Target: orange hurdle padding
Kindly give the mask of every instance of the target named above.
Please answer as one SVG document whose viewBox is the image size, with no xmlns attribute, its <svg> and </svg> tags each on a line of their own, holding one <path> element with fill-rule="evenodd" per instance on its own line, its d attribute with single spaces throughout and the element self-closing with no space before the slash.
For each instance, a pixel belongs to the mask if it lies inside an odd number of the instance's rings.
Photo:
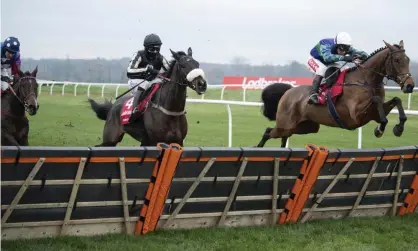
<svg viewBox="0 0 418 251">
<path fill-rule="evenodd" d="M 286 203 L 285 207 L 285 211 L 280 215 L 279 220 L 279 224 L 290 222 L 297 222 L 305 204 L 309 196 L 311 190 L 313 186 L 316 181 L 320 171 L 326 160 L 328 155 L 328 150 L 323 147 L 317 147 L 311 144 L 307 144 L 307 148 L 310 152 L 311 159 L 308 165 L 306 161 L 301 169 L 300 174 L 295 183 L 292 189 L 292 193 Z"/>
<path fill-rule="evenodd" d="M 299 196 L 299 194 L 302 188 L 303 184 L 303 178 L 306 175 L 309 165 L 315 161 L 316 155 L 316 146 L 312 145 L 306 148 L 308 149 L 309 153 L 310 160 L 304 160 L 304 162 L 301 168 L 300 173 L 300 174 L 296 180 L 291 192 L 290 196 L 286 202 L 284 211 L 280 214 L 279 219 L 279 224 L 283 224 L 283 223 L 287 222 L 287 218 L 289 214 L 293 208 L 296 201 L 297 196 Z"/>
<path fill-rule="evenodd" d="M 154 208 L 150 221 L 149 228 L 150 231 L 154 231 L 156 227 L 163 210 L 168 193 L 179 161 L 183 152 L 183 150 L 181 146 L 177 144 L 170 144 L 171 150 L 168 162 L 167 163 L 159 189 Z"/>
<path fill-rule="evenodd" d="M 319 175 L 320 171 L 326 160 L 328 155 L 328 150 L 322 146 L 317 149 L 317 155 L 315 160 L 312 164 L 308 170 L 308 174 L 300 194 L 297 198 L 297 201 L 290 217 L 290 222 L 294 222 L 298 221 L 299 217 L 301 214 L 305 204 L 314 185 Z"/>
<path fill-rule="evenodd" d="M 403 205 L 400 208 L 398 214 L 400 216 L 405 215 L 405 214 L 414 212 L 415 209 L 418 205 L 418 174 L 416 174 L 412 182 L 408 193 L 405 198 Z"/>
<path fill-rule="evenodd" d="M 150 223 L 151 216 L 154 209 L 155 203 L 159 190 L 164 172 L 169 160 L 170 155 L 172 149 L 168 146 L 169 145 L 163 144 L 169 148 L 165 149 L 164 156 L 161 162 L 153 189 L 152 190 L 147 211 L 145 216 L 144 223 L 143 228 L 142 226 L 141 234 L 145 234 L 149 231 Z"/>
<path fill-rule="evenodd" d="M 168 159 L 170 150 L 168 145 L 164 144 L 158 144 L 157 147 L 160 151 L 162 151 L 163 156 L 162 156 L 161 160 L 157 160 L 152 173 L 152 177 L 150 182 L 145 196 L 145 200 L 140 212 L 139 220 L 137 221 L 135 229 L 135 234 L 141 234 L 141 232 L 145 226 L 145 220 L 147 215 L 149 211 L 152 211 L 152 202 L 151 198 L 153 193 L 158 187 L 161 181 L 157 179 L 158 175 L 162 172 L 160 170 L 165 167 L 166 164 Z"/>
</svg>

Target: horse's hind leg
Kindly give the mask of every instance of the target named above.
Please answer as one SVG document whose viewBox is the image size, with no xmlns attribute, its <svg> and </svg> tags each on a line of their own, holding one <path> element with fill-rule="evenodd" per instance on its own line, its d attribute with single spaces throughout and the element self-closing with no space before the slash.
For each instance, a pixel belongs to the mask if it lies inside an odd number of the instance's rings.
<svg viewBox="0 0 418 251">
<path fill-rule="evenodd" d="M 265 143 L 270 139 L 275 138 L 282 138 L 281 145 L 281 147 L 285 147 L 287 142 L 287 140 L 291 135 L 292 134 L 290 131 L 282 130 L 275 128 L 273 128 L 267 127 L 263 135 L 261 140 L 257 146 L 258 147 L 264 147 Z"/>
<path fill-rule="evenodd" d="M 95 146 L 115 146 L 123 139 L 124 133 L 122 127 L 119 123 L 114 122 L 110 120 L 106 121 L 105 126 L 103 132 L 103 139 L 101 144 Z"/>
<path fill-rule="evenodd" d="M 258 144 L 257 147 L 264 147 L 265 143 L 270 139 L 270 133 L 273 128 L 268 127 L 267 129 L 266 127 L 266 129 L 262 137 L 262 138 Z"/>
</svg>

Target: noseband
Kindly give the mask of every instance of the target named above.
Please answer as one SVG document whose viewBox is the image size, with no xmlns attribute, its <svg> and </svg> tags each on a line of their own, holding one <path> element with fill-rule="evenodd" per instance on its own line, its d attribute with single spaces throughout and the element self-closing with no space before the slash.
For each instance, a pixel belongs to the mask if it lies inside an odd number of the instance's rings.
<svg viewBox="0 0 418 251">
<path fill-rule="evenodd" d="M 387 75 L 387 78 L 392 80 L 399 84 L 401 87 L 402 88 L 407 80 L 411 77 L 412 77 L 411 73 L 403 73 L 401 74 L 397 74 L 397 76 L 396 77 L 391 75 Z M 389 57 L 390 60 L 391 66 L 391 72 L 392 74 L 395 68 L 393 61 L 392 55 L 399 52 L 405 52 L 404 48 L 399 50 L 395 51 L 388 54 L 387 59 L 386 58 L 385 63 Z M 400 77 L 402 76 L 406 76 L 407 77 L 403 80 L 405 81 L 399 82 L 401 81 Z"/>
<path fill-rule="evenodd" d="M 171 78 L 164 77 L 163 75 L 159 74 L 158 77 L 168 82 L 172 82 L 181 86 L 187 86 L 194 90 L 196 89 L 196 86 L 195 86 L 190 82 L 187 80 L 187 76 L 183 76 L 181 77 L 181 81 L 175 81 L 171 80 Z M 180 62 L 182 60 L 189 57 L 185 56 L 182 56 L 177 62 L 176 66 L 176 70 L 178 71 L 182 70 L 179 68 L 181 67 Z"/>
</svg>

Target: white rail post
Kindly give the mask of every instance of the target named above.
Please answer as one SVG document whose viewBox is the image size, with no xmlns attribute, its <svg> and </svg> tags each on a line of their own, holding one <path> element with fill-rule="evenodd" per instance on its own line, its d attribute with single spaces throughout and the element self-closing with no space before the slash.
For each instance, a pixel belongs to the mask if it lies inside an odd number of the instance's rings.
<svg viewBox="0 0 418 251">
<path fill-rule="evenodd" d="M 229 104 L 227 104 L 228 118 L 228 147 L 232 147 L 232 118 L 231 109 Z"/>
<path fill-rule="evenodd" d="M 65 93 L 64 89 L 65 90 L 66 83 L 64 83 L 62 87 L 62 91 L 61 95 L 64 96 L 64 91 Z"/>
<path fill-rule="evenodd" d="M 91 84 L 89 84 L 88 87 L 87 92 L 87 96 L 90 97 L 90 92 Z"/>
<path fill-rule="evenodd" d="M 223 100 L 225 88 L 228 86 L 223 86 L 222 90 L 221 91 L 221 98 L 219 99 Z"/>
<path fill-rule="evenodd" d="M 115 92 L 115 99 L 118 95 L 118 90 L 120 86 L 120 84 L 118 84 Z"/>
<path fill-rule="evenodd" d="M 358 130 L 358 149 L 361 149 L 362 147 L 362 127 L 359 127 Z"/>
<path fill-rule="evenodd" d="M 52 82 L 50 90 L 50 95 L 52 95 L 53 91 L 54 82 L 53 84 Z"/>
<path fill-rule="evenodd" d="M 408 98 L 408 104 L 407 109 L 410 110 L 411 102 L 412 93 L 409 93 Z"/>
<path fill-rule="evenodd" d="M 38 97 L 41 93 L 41 91 L 43 83 L 39 83 L 39 86 Z"/>
<path fill-rule="evenodd" d="M 75 84 L 74 91 L 74 96 L 77 96 L 77 88 L 79 84 Z"/>
<path fill-rule="evenodd" d="M 246 91 L 247 87 L 245 86 L 241 87 L 243 88 L 243 102 L 246 102 Z"/>
<path fill-rule="evenodd" d="M 102 86 L 101 97 L 104 97 L 104 90 L 106 85 L 103 84 Z"/>
</svg>

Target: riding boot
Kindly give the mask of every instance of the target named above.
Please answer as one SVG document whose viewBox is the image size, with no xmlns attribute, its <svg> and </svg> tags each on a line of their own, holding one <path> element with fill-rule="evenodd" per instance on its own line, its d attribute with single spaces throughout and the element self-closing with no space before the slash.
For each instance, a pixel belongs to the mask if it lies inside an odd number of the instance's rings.
<svg viewBox="0 0 418 251">
<path fill-rule="evenodd" d="M 313 80 L 311 94 L 308 101 L 308 104 L 317 104 L 319 103 L 318 94 L 320 84 L 323 77 L 316 74 Z"/>
<path fill-rule="evenodd" d="M 133 105 L 133 109 L 131 114 L 130 121 L 132 121 L 135 116 L 134 115 L 137 111 L 137 107 L 145 91 L 146 90 L 141 87 L 138 87 L 134 97 L 132 105 Z"/>
</svg>

